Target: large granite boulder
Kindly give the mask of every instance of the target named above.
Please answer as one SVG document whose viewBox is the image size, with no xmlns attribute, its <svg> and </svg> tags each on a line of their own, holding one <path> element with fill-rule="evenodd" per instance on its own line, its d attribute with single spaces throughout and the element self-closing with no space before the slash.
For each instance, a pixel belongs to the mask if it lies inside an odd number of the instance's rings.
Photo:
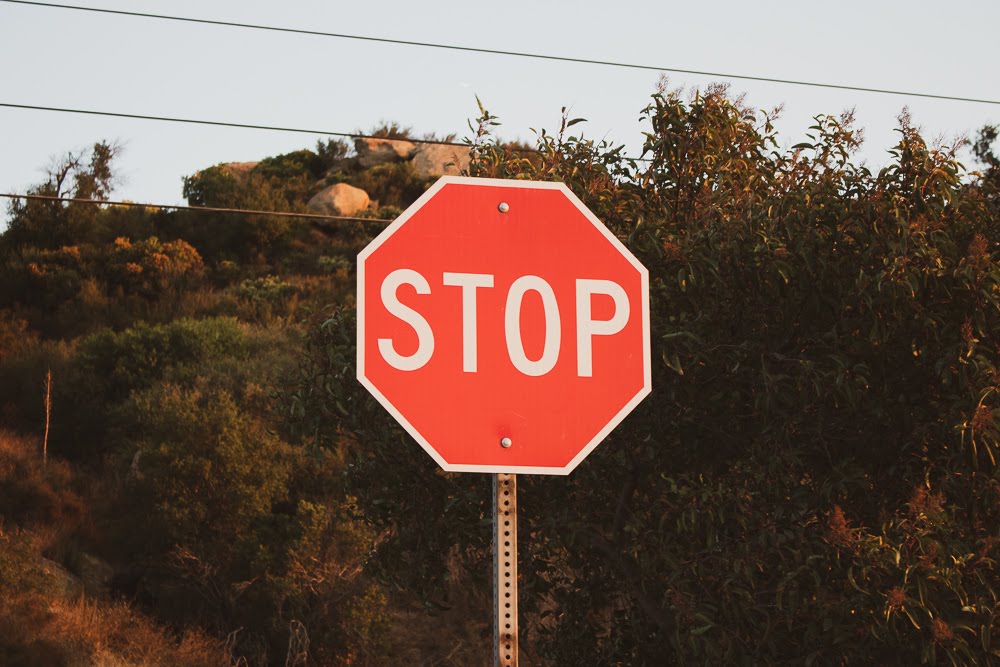
<svg viewBox="0 0 1000 667">
<path fill-rule="evenodd" d="M 343 183 L 338 183 L 325 188 L 311 198 L 307 205 L 311 212 L 327 215 L 353 216 L 367 209 L 371 202 L 368 194 L 362 189 Z"/>
<path fill-rule="evenodd" d="M 459 175 L 462 171 L 468 168 L 470 161 L 470 151 L 469 147 L 440 144 L 422 144 L 417 149 L 412 161 L 415 171 L 421 176 Z"/>
<path fill-rule="evenodd" d="M 404 140 L 397 140 L 378 138 L 360 138 L 355 138 L 355 148 L 359 165 L 366 169 L 382 164 L 404 161 L 412 159 L 417 147 L 414 143 Z"/>
</svg>

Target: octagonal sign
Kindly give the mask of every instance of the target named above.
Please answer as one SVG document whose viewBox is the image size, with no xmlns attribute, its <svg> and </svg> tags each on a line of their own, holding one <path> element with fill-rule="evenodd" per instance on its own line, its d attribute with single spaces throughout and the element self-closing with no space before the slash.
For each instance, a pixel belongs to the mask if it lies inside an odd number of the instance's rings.
<svg viewBox="0 0 1000 667">
<path fill-rule="evenodd" d="M 651 390 L 647 270 L 563 183 L 451 177 L 444 176 L 358 255 L 357 378 L 444 470 L 464 472 L 568 474 Z"/>
</svg>

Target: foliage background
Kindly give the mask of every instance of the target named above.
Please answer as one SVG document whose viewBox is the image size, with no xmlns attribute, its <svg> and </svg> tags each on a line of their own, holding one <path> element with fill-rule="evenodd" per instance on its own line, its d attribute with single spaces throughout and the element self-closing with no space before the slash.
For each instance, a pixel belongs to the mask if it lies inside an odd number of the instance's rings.
<svg viewBox="0 0 1000 667">
<path fill-rule="evenodd" d="M 957 159 L 959 146 L 929 145 L 904 113 L 889 165 L 874 173 L 854 158 L 862 137 L 849 116 L 820 116 L 801 143 L 782 151 L 770 112 L 754 110 L 719 86 L 689 95 L 661 88 L 640 116 L 647 136 L 640 161 L 618 147 L 576 135 L 580 118 L 540 133 L 533 151 L 494 138 L 499 121 L 484 109 L 471 138 L 474 176 L 565 181 L 650 270 L 655 392 L 568 478 L 521 479 L 523 658 L 534 664 L 991 664 L 999 660 L 996 557 L 1000 534 L 1000 479 L 997 472 L 1000 332 L 1000 170 L 993 151 L 996 128 L 984 128 L 973 147 L 983 171 L 970 173 Z M 107 651 L 139 661 L 130 637 L 156 637 L 162 664 L 284 664 L 481 664 L 489 641 L 489 486 L 486 477 L 441 473 L 354 379 L 353 257 L 379 228 L 354 224 L 333 230 L 291 220 L 31 202 L 11 206 L 11 224 L 0 240 L 0 533 L 0 657 L 27 664 Z M 320 186 L 337 181 L 366 184 L 389 218 L 428 186 L 406 169 L 352 169 L 346 146 L 334 142 L 262 161 L 248 171 L 220 164 L 185 179 L 191 203 L 297 212 Z M 60 162 L 37 193 L 104 198 L 112 191 L 115 145 L 99 144 Z M 68 607 L 36 571 L 61 570 L 92 594 L 95 607 Z M 49 465 L 37 465 L 45 372 L 54 374 Z M 44 641 L 28 630 L 57 603 L 61 625 Z M 104 618 L 83 641 L 65 618 Z"/>
</svg>

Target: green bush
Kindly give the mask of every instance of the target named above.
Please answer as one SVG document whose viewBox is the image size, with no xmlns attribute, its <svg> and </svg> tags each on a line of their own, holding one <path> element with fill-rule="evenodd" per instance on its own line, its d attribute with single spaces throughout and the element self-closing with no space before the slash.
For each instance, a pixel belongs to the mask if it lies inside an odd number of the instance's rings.
<svg viewBox="0 0 1000 667">
<path fill-rule="evenodd" d="M 44 401 L 47 372 L 52 372 L 52 394 L 54 406 L 53 416 L 59 415 L 64 406 L 58 392 L 77 376 L 74 365 L 75 346 L 61 341 L 52 341 L 29 337 L 22 341 L 14 350 L 0 358 L 0 410 L 5 426 L 24 432 L 43 433 L 45 420 Z M 52 444 L 65 442 L 64 436 L 72 435 L 72 428 L 66 433 L 52 433 Z"/>
<path fill-rule="evenodd" d="M 0 257 L 25 248 L 52 250 L 66 246 L 99 242 L 104 234 L 103 213 L 97 206 L 78 203 L 66 203 L 33 199 L 29 200 L 14 200 L 9 204 L 10 218 L 0 243 Z M 121 150 L 120 146 L 100 141 L 88 151 L 68 152 L 54 163 L 48 171 L 46 181 L 30 189 L 28 193 L 49 197 L 106 200 L 111 191 L 113 181 L 112 164 Z"/>
<path fill-rule="evenodd" d="M 10 310 L 0 310 L 0 362 L 23 351 L 27 347 L 37 342 L 37 332 L 30 330 L 28 322 Z"/>
<path fill-rule="evenodd" d="M 210 318 L 201 320 L 182 319 L 161 325 L 150 325 L 142 322 L 122 332 L 104 331 L 85 338 L 79 344 L 80 365 L 105 389 L 107 399 L 118 400 L 125 398 L 130 391 L 147 388 L 154 382 L 162 379 L 169 370 L 181 367 L 194 371 L 214 357 L 243 356 L 247 349 L 245 329 L 235 320 L 230 318 Z"/>
<path fill-rule="evenodd" d="M 281 254 L 291 240 L 304 226 L 300 220 L 286 217 L 199 212 L 179 212 L 173 222 L 172 231 L 193 245 L 203 257 L 212 262 L 237 259 L 242 262 L 265 263 L 269 256 Z M 217 165 L 185 178 L 183 192 L 189 203 L 194 206 L 283 212 L 294 211 L 305 211 L 305 197 L 312 184 L 304 175 L 294 182 L 283 183 L 276 179 L 270 180 L 252 170 L 238 171 L 227 165 Z"/>
<path fill-rule="evenodd" d="M 5 256 L 0 247 L 0 308 L 15 309 L 35 329 L 47 336 L 68 339 L 108 326 L 126 326 L 138 319 L 175 316 L 183 307 L 183 293 L 199 286 L 203 272 L 202 259 L 196 250 L 183 240 L 163 241 L 154 236 L 133 242 L 123 236 L 108 242 L 74 245 L 51 249 L 29 246 Z"/>
<path fill-rule="evenodd" d="M 690 98 L 658 93 L 643 114 L 648 129 L 641 163 L 624 157 L 623 148 L 567 136 L 541 134 L 539 159 L 523 159 L 487 137 L 480 141 L 470 171 L 476 176 L 564 181 L 641 259 L 650 272 L 653 393 L 568 479 L 526 478 L 519 487 L 525 547 L 522 563 L 523 646 L 558 664 L 973 664 L 990 664 L 1000 656 L 996 558 L 1000 532 L 999 414 L 1000 226 L 978 182 L 968 177 L 950 148 L 928 146 L 904 116 L 890 164 L 876 173 L 852 160 L 860 139 L 849 118 L 818 117 L 804 142 L 782 152 L 769 115 L 744 107 L 717 87 Z M 474 570 L 486 567 L 484 515 L 487 487 L 466 476 L 442 475 L 354 380 L 354 316 L 346 307 L 314 330 L 299 386 L 287 395 L 284 407 L 304 439 L 348 456 L 347 487 L 367 519 L 393 530 L 373 565 L 433 604 L 449 570 L 444 556 L 454 546 Z"/>
<path fill-rule="evenodd" d="M 259 278 L 244 280 L 234 291 L 238 297 L 253 302 L 274 304 L 286 298 L 297 291 L 296 287 L 276 276 L 270 275 Z"/>
<path fill-rule="evenodd" d="M 318 258 L 318 266 L 323 273 L 350 273 L 354 268 L 354 262 L 350 259 L 341 255 L 333 256 L 327 256 L 325 255 Z"/>
<path fill-rule="evenodd" d="M 3 280 L 3 285 L 0 289 L 4 306 L 19 305 L 51 310 L 76 296 L 80 291 L 83 281 L 88 274 L 89 257 L 82 256 L 79 246 L 65 246 L 57 249 L 26 248 L 23 252 L 7 256 L 0 267 L 0 276 Z"/>
<path fill-rule="evenodd" d="M 314 180 L 322 176 L 327 166 L 323 157 L 310 150 L 304 149 L 285 154 L 266 158 L 259 161 L 253 169 L 254 172 L 268 179 L 274 179 L 284 184 L 299 178 L 304 177 Z"/>
<path fill-rule="evenodd" d="M 258 416 L 240 410 L 228 392 L 187 389 L 167 384 L 134 394 L 121 409 L 121 463 L 129 462 L 129 473 L 122 497 L 127 499 L 115 540 L 118 555 L 142 571 L 135 593 L 155 596 L 159 613 L 174 623 L 221 627 L 237 623 L 246 630 L 235 648 L 256 660 L 273 651 L 283 651 L 288 638 L 288 620 L 303 622 L 320 653 L 341 663 L 375 650 L 385 630 L 385 598 L 363 572 L 375 533 L 359 520 L 353 503 L 328 500 L 341 469 L 338 460 L 310 460 L 278 438 Z"/>
<path fill-rule="evenodd" d="M 244 409 L 263 414 L 269 401 L 266 386 L 295 363 L 290 342 L 294 333 L 280 328 L 255 328 L 228 317 L 181 319 L 155 325 L 142 322 L 120 332 L 105 330 L 85 337 L 73 344 L 49 341 L 30 342 L 0 360 L 0 409 L 16 427 L 39 433 L 44 426 L 44 384 L 47 371 L 52 370 L 52 447 L 61 456 L 75 459 L 99 456 L 112 448 L 108 430 L 113 426 L 116 408 L 133 393 L 166 382 L 192 387 L 222 389 L 237 397 Z"/>
<path fill-rule="evenodd" d="M 133 503 L 135 523 L 130 526 L 130 534 L 143 549 L 166 554 L 174 545 L 183 545 L 219 557 L 248 532 L 253 522 L 269 512 L 273 502 L 283 494 L 288 471 L 290 453 L 287 446 L 254 417 L 242 414 L 231 396 L 222 391 L 186 390 L 174 385 L 160 385 L 149 390 L 136 393 L 121 410 L 123 430 L 127 433 L 126 445 L 134 461 L 130 497 Z"/>
</svg>

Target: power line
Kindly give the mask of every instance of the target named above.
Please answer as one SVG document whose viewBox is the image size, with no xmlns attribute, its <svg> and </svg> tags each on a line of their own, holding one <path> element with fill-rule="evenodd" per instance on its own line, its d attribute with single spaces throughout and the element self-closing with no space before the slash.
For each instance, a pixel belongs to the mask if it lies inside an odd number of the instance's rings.
<svg viewBox="0 0 1000 667">
<path fill-rule="evenodd" d="M 486 48 L 358 35 L 207 19 L 50 3 L 36 2 L 29 0 L 0 0 L 6 3 L 162 20 L 313 36 L 438 49 L 543 60 L 685 74 L 701 76 L 861 92 L 994 105 L 1000 105 L 1000 100 L 994 100 L 879 88 L 728 73 L 696 70 L 632 63 Z"/>
<path fill-rule="evenodd" d="M 389 224 L 392 220 L 360 217 L 288 212 L 230 208 L 140 203 L 127 201 L 117 201 L 49 196 L 48 195 L 0 193 L 0 198 L 46 201 L 94 205 L 107 205 L 127 207 L 180 210 L 202 212 L 210 212 L 252 215 L 264 215 L 276 217 L 297 218 L 378 224 Z"/>
<path fill-rule="evenodd" d="M 470 149 L 471 144 L 454 141 L 442 141 L 430 139 L 418 139 L 406 137 L 392 138 L 367 134 L 359 134 L 315 129 L 293 128 L 289 127 L 239 123 L 224 121 L 158 116 L 94 110 L 45 106 L 0 102 L 0 107 L 27 110 L 44 111 L 132 119 L 236 128 L 308 134 L 405 142 L 419 144 L 452 146 Z M 521 153 L 543 153 L 540 149 L 527 147 L 509 146 L 510 151 Z M 623 156 L 624 158 L 641 162 L 650 162 L 650 158 Z"/>
<path fill-rule="evenodd" d="M 334 136 L 348 138 L 376 139 L 394 141 L 404 141 L 417 144 L 446 145 L 468 148 L 469 144 L 461 142 L 403 137 L 395 138 L 366 134 L 350 133 L 335 131 L 254 124 L 249 124 L 221 121 L 159 116 L 103 111 L 69 108 L 42 106 L 0 102 L 0 107 L 111 117 L 203 125 L 309 134 Z"/>
</svg>

